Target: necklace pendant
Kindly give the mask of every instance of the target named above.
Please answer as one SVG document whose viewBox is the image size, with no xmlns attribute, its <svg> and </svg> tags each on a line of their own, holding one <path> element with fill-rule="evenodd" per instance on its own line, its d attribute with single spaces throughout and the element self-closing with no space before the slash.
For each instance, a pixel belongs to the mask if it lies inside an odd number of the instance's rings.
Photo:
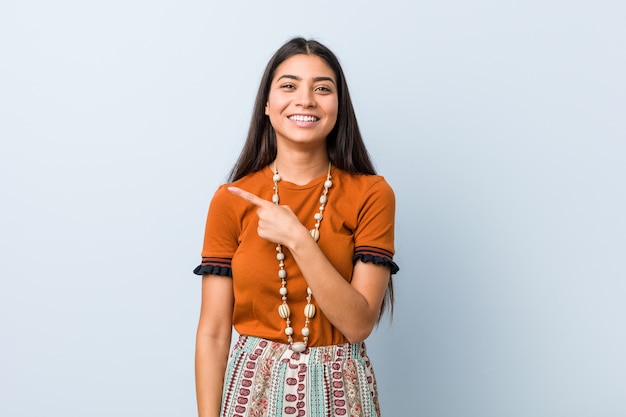
<svg viewBox="0 0 626 417">
<path fill-rule="evenodd" d="M 306 344 L 303 342 L 296 342 L 291 345 L 291 349 L 295 352 L 297 353 L 301 353 L 305 351 L 306 349 Z"/>
<path fill-rule="evenodd" d="M 318 229 L 315 228 L 310 230 L 310 233 L 315 242 L 317 242 L 318 241 L 320 237 L 320 233 Z"/>
</svg>

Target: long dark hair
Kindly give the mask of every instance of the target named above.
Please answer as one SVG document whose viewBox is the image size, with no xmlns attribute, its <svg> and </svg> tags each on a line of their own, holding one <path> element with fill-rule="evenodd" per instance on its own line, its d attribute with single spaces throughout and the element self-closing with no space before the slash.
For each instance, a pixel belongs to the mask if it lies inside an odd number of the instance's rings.
<svg viewBox="0 0 626 417">
<path fill-rule="evenodd" d="M 318 56 L 328 64 L 335 74 L 338 91 L 338 114 L 336 124 L 326 139 L 326 143 L 329 160 L 335 167 L 352 174 L 376 174 L 375 170 L 364 143 L 361 135 L 343 71 L 338 59 L 332 51 L 317 41 L 298 37 L 290 40 L 278 49 L 268 63 L 262 77 L 256 98 L 246 141 L 239 157 L 229 175 L 229 180 L 234 181 L 254 172 L 261 170 L 275 160 L 277 154 L 276 135 L 268 117 L 265 113 L 265 107 L 268 100 L 271 83 L 275 75 L 276 68 L 283 62 L 292 56 L 300 54 Z M 381 309 L 381 314 L 389 303 L 391 315 L 393 311 L 393 287 L 391 279 Z"/>
</svg>

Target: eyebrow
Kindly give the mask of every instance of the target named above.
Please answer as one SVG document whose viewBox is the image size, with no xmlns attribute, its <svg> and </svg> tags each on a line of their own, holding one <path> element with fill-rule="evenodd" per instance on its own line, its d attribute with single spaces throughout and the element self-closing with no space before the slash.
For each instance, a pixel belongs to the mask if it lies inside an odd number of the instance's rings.
<svg viewBox="0 0 626 417">
<path fill-rule="evenodd" d="M 284 78 L 297 80 L 298 81 L 302 81 L 302 78 L 298 76 L 289 74 L 286 74 L 281 76 L 276 80 L 278 81 Z M 336 85 L 334 80 L 330 77 L 322 76 L 318 77 L 314 77 L 313 80 L 314 82 L 325 81 L 329 81 Z"/>
</svg>

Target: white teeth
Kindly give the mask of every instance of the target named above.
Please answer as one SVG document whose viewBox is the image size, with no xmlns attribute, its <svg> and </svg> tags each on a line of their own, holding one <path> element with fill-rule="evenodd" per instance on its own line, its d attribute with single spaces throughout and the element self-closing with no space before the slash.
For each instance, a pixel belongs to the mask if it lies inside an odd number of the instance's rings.
<svg viewBox="0 0 626 417">
<path fill-rule="evenodd" d="M 289 119 L 293 121 L 304 122 L 313 122 L 317 120 L 318 119 L 314 116 L 296 115 L 294 115 L 289 117 Z"/>
</svg>

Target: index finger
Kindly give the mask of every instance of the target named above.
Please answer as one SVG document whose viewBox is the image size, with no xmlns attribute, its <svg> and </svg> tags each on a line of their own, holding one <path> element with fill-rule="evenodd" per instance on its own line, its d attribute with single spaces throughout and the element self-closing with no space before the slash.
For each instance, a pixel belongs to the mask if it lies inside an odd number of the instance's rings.
<svg viewBox="0 0 626 417">
<path fill-rule="evenodd" d="M 272 203 L 257 196 L 247 191 L 241 189 L 237 187 L 228 187 L 228 191 L 237 196 L 259 207 L 265 206 Z"/>
</svg>

